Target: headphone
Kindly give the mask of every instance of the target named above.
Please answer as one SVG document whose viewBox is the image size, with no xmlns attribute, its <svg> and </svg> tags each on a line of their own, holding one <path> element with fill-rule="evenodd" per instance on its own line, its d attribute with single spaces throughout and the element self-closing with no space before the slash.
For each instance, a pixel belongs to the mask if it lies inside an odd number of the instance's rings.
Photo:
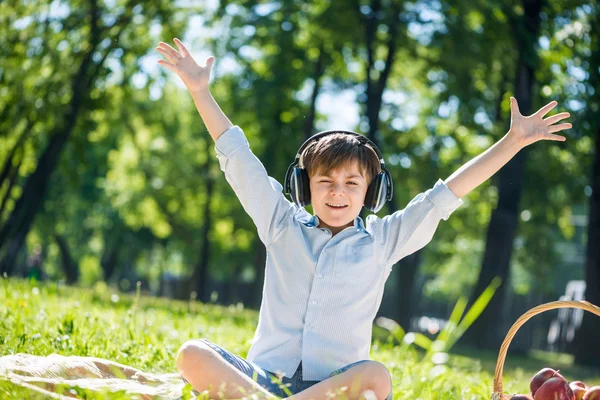
<svg viewBox="0 0 600 400">
<path fill-rule="evenodd" d="M 304 142 L 298 151 L 293 162 L 289 166 L 287 170 L 284 182 L 284 192 L 290 196 L 294 203 L 300 207 L 308 205 L 311 203 L 309 176 L 306 170 L 299 166 L 300 158 L 304 150 L 311 142 L 316 141 L 325 136 L 337 133 L 341 133 L 351 135 L 357 137 L 362 146 L 368 144 L 372 146 L 380 162 L 381 172 L 377 174 L 369 185 L 365 196 L 364 207 L 369 210 L 376 213 L 381 209 L 386 201 L 392 200 L 393 190 L 393 185 L 391 175 L 384 163 L 383 155 L 374 143 L 366 137 L 355 132 L 342 130 L 330 130 L 315 134 Z"/>
</svg>

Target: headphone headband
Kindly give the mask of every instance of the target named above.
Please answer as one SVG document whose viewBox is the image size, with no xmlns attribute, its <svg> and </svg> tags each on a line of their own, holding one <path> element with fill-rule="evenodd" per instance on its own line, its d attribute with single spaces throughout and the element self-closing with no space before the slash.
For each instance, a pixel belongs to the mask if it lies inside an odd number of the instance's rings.
<svg viewBox="0 0 600 400">
<path fill-rule="evenodd" d="M 298 151 L 295 157 L 295 163 L 298 164 L 303 152 L 308 145 L 314 141 L 318 141 L 322 137 L 337 133 L 348 134 L 357 137 L 359 141 L 361 141 L 363 145 L 368 144 L 372 147 L 375 152 L 382 167 L 386 166 L 385 165 L 382 153 L 380 151 L 376 145 L 369 139 L 365 136 L 358 133 L 352 131 L 340 130 L 326 130 L 328 131 L 323 131 L 316 134 L 307 139 L 301 146 Z"/>
</svg>

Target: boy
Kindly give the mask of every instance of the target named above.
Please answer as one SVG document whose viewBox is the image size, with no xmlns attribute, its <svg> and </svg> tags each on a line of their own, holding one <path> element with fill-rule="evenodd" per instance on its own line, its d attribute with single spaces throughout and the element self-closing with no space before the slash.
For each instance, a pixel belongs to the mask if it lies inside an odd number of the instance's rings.
<svg viewBox="0 0 600 400">
<path fill-rule="evenodd" d="M 308 196 L 316 214 L 310 216 L 294 197 L 295 205 L 284 198 L 280 184 L 268 176 L 262 164 L 252 153 L 241 129 L 230 122 L 211 96 L 208 86 L 213 57 L 208 58 L 204 67 L 199 66 L 182 43 L 174 38 L 179 52 L 161 41 L 156 49 L 168 59 L 157 62 L 178 74 L 192 95 L 197 108 L 215 144 L 221 168 L 242 204 L 257 226 L 259 236 L 267 248 L 265 283 L 258 325 L 247 361 L 207 340 L 191 340 L 182 346 L 177 357 L 177 366 L 182 376 L 198 391 L 210 389 L 210 397 L 238 398 L 247 393 L 259 393 L 269 398 L 294 394 L 295 399 L 324 399 L 338 388 L 345 386 L 349 388 L 348 398 L 391 398 L 391 376 L 383 364 L 369 360 L 372 323 L 382 298 L 384 285 L 394 263 L 428 244 L 441 218 L 445 220 L 462 203 L 461 198 L 491 176 L 525 146 L 539 140 L 566 140 L 551 133 L 570 128 L 572 124 L 551 125 L 569 116 L 565 113 L 542 119 L 557 103 L 553 101 L 528 118 L 521 115 L 515 99 L 511 98 L 511 127 L 505 137 L 443 181 L 439 180 L 433 188 L 413 199 L 405 209 L 382 218 L 370 214 L 365 225 L 358 216 L 373 181 L 386 172 L 372 145 L 351 134 L 331 134 L 309 142 L 298 161 L 308 174 L 309 193 L 299 193 L 302 189 L 291 187 L 293 196 Z M 277 371 L 290 391 L 286 393 L 270 380 Z"/>
</svg>

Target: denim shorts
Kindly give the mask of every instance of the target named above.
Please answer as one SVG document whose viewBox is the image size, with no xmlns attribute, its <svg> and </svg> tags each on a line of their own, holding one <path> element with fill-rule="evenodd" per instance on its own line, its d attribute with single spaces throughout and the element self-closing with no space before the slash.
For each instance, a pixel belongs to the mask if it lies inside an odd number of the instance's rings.
<svg viewBox="0 0 600 400">
<path fill-rule="evenodd" d="M 279 397 L 284 398 L 300 392 L 320 382 L 321 381 L 304 381 L 302 375 L 302 362 L 291 378 L 283 376 L 280 378 L 273 372 L 265 370 L 254 363 L 248 361 L 241 357 L 230 352 L 218 345 L 206 339 L 198 339 L 217 352 L 221 356 L 229 363 L 237 369 L 255 381 L 271 393 Z M 332 372 L 329 377 L 332 377 L 346 371 L 350 368 L 370 360 L 361 360 L 345 366 Z M 386 400 L 392 400 L 392 395 L 391 391 Z"/>
</svg>

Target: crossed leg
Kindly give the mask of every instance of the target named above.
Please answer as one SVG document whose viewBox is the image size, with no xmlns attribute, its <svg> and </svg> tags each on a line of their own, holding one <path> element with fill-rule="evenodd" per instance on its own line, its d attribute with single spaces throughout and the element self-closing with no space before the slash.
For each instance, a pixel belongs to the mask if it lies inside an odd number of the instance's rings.
<svg viewBox="0 0 600 400">
<path fill-rule="evenodd" d="M 274 400 L 278 398 L 231 364 L 213 349 L 202 341 L 192 340 L 187 342 L 181 347 L 177 356 L 177 367 L 181 375 L 199 392 L 208 390 L 210 398 L 235 399 L 243 397 L 248 397 L 253 394 L 263 398 Z M 381 400 L 385 399 L 391 391 L 391 378 L 387 369 L 383 364 L 373 361 L 368 361 L 350 368 L 338 375 L 326 379 L 289 398 L 294 400 L 327 399 L 340 388 L 346 387 L 345 395 L 350 400 L 371 397 L 366 393 L 371 393 L 376 399 Z"/>
<path fill-rule="evenodd" d="M 185 380 L 190 383 L 196 391 L 201 392 L 208 390 L 210 399 L 236 399 L 249 396 L 253 394 L 266 399 L 276 400 L 278 398 L 232 365 L 213 349 L 205 343 L 199 340 L 190 340 L 180 347 L 176 360 L 177 368 Z"/>
<path fill-rule="evenodd" d="M 371 400 L 385 400 L 393 388 L 390 375 L 386 367 L 381 363 L 374 361 L 367 361 L 358 365 L 352 367 L 338 375 L 326 379 L 296 394 L 289 399 L 295 400 L 326 399 L 330 399 L 332 394 L 340 393 L 339 389 L 344 388 L 343 392 L 348 400 L 362 399 Z"/>
</svg>

